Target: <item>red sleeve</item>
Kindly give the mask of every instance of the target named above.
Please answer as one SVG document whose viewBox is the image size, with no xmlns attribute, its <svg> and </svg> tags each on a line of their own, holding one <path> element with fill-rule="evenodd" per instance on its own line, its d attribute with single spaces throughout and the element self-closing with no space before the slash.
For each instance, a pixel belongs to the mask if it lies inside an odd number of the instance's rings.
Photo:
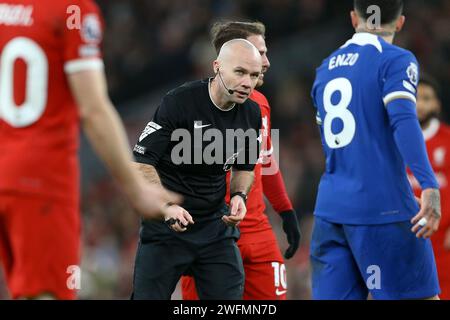
<svg viewBox="0 0 450 320">
<path fill-rule="evenodd" d="M 438 159 L 444 162 L 441 169 L 442 173 L 439 174 L 439 181 L 441 185 L 441 209 L 442 207 L 441 227 L 446 229 L 450 229 L 450 166 L 450 126 L 445 126 L 446 135 L 442 135 L 442 144 L 444 148 L 445 152 L 439 152 Z M 436 157 L 434 154 L 432 158 Z"/>
<path fill-rule="evenodd" d="M 262 181 L 264 194 L 267 198 L 276 212 L 280 213 L 286 211 L 294 209 L 288 195 L 286 189 L 281 172 L 278 167 L 278 165 L 273 157 L 269 157 L 271 158 L 271 163 L 265 164 L 263 166 L 275 165 L 277 169 L 276 173 L 272 175 L 262 175 Z"/>
<path fill-rule="evenodd" d="M 286 190 L 282 175 L 279 169 L 278 164 L 273 156 L 273 148 L 271 138 L 270 106 L 266 98 L 261 93 L 262 99 L 262 104 L 267 107 L 262 108 L 263 124 L 262 122 L 263 132 L 263 147 L 261 152 L 263 169 L 262 172 L 262 181 L 264 194 L 267 198 L 276 212 L 280 213 L 288 210 L 292 210 L 293 207 Z"/>
<path fill-rule="evenodd" d="M 79 0 L 74 2 L 67 9 L 67 15 L 66 26 L 63 27 L 63 57 L 65 65 L 65 69 L 66 73 L 71 73 L 91 69 L 96 69 L 103 68 L 103 63 L 102 59 L 101 46 L 103 38 L 103 25 L 104 25 L 100 11 L 96 4 L 91 0 Z"/>
<path fill-rule="evenodd" d="M 259 94 L 258 99 L 258 103 L 261 109 L 262 123 L 262 133 L 263 137 L 262 150 L 262 157 L 268 157 L 272 154 L 272 150 L 271 136 L 270 134 L 271 130 L 270 107 L 269 103 L 266 97 L 262 94 L 258 92 Z"/>
</svg>

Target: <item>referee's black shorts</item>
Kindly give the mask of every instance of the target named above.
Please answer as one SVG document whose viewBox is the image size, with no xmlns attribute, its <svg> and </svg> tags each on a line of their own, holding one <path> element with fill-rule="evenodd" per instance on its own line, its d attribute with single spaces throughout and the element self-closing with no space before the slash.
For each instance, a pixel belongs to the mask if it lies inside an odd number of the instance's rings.
<svg viewBox="0 0 450 320">
<path fill-rule="evenodd" d="M 213 221 L 193 225 L 194 230 L 188 233 L 185 240 L 182 233 L 169 237 L 163 236 L 159 238 L 152 236 L 147 238 L 141 229 L 141 238 L 139 242 L 135 264 L 132 299 L 140 299 L 169 300 L 178 282 L 182 275 L 190 275 L 194 277 L 198 294 L 200 299 L 225 300 L 237 300 L 242 299 L 244 282 L 244 271 L 240 252 L 236 243 L 236 236 L 240 233 L 233 227 L 227 227 L 218 215 Z M 188 241 L 199 236 L 204 236 L 198 241 Z"/>
</svg>

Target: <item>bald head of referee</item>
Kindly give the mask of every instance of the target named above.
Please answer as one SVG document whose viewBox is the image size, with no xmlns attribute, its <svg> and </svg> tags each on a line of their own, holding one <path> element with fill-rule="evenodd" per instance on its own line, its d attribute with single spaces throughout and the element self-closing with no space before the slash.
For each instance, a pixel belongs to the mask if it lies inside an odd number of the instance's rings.
<svg viewBox="0 0 450 320">
<path fill-rule="evenodd" d="M 226 107 L 232 107 L 235 103 L 240 104 L 245 102 L 248 98 L 257 84 L 262 68 L 262 61 L 260 53 L 252 43 L 245 39 L 233 39 L 223 44 L 217 58 L 213 63 L 213 69 L 216 75 L 212 81 L 211 86 L 211 93 L 214 99 Z"/>
</svg>

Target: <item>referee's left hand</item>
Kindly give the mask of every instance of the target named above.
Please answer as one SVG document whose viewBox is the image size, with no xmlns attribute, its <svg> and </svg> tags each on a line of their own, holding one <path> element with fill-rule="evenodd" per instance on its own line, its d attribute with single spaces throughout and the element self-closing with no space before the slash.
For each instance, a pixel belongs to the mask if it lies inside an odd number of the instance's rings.
<svg viewBox="0 0 450 320">
<path fill-rule="evenodd" d="M 230 214 L 229 216 L 223 215 L 222 220 L 229 226 L 236 226 L 243 220 L 245 216 L 247 211 L 245 203 L 242 197 L 240 196 L 234 196 L 230 201 Z"/>
</svg>

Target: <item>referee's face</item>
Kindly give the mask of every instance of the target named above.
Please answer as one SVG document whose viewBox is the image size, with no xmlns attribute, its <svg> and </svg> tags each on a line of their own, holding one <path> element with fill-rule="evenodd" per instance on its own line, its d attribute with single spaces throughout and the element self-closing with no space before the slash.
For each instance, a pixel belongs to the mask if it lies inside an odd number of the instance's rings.
<svg viewBox="0 0 450 320">
<path fill-rule="evenodd" d="M 260 55 L 256 55 L 250 51 L 246 50 L 236 50 L 230 58 L 220 66 L 221 77 L 222 75 L 224 82 L 228 88 L 234 90 L 233 94 L 229 95 L 230 102 L 241 104 L 246 101 L 258 83 L 262 69 L 262 61 Z"/>
</svg>

